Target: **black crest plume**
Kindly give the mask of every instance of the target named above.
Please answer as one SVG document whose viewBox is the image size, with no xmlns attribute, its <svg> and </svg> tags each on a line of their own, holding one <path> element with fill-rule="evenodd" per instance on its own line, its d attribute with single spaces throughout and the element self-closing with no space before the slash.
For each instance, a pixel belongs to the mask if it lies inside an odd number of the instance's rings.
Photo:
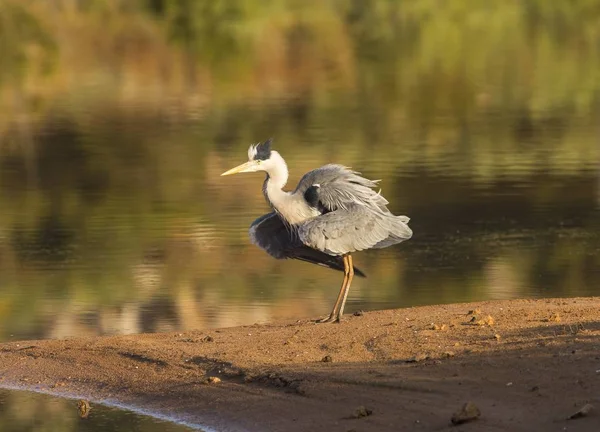
<svg viewBox="0 0 600 432">
<path fill-rule="evenodd" d="M 272 138 L 270 138 L 264 142 L 257 145 L 256 148 L 256 154 L 254 157 L 255 160 L 266 160 L 270 158 L 271 154 L 271 148 Z"/>
</svg>

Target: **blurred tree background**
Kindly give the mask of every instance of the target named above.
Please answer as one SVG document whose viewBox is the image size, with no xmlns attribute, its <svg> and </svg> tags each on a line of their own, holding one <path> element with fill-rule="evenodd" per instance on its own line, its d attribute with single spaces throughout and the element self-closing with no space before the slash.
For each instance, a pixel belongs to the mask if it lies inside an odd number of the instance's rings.
<svg viewBox="0 0 600 432">
<path fill-rule="evenodd" d="M 223 183 L 217 175 L 242 159 L 248 144 L 272 136 L 292 168 L 292 182 L 307 170 L 332 160 L 387 180 L 382 184 L 395 212 L 408 214 L 416 225 L 412 248 L 365 254 L 363 261 L 374 276 L 368 290 L 355 292 L 368 307 L 534 295 L 578 295 L 598 285 L 598 223 L 600 139 L 600 0 L 547 1 L 331 0 L 0 0 L 0 335 L 53 336 L 85 332 L 147 331 L 237 323 L 272 318 L 274 313 L 302 315 L 324 312 L 339 275 L 309 271 L 300 264 L 275 262 L 247 244 L 246 227 L 264 208 L 258 179 Z M 243 305 L 258 298 L 289 307 L 242 309 Z M 315 298 L 298 306 L 293 295 L 304 288 Z"/>
</svg>

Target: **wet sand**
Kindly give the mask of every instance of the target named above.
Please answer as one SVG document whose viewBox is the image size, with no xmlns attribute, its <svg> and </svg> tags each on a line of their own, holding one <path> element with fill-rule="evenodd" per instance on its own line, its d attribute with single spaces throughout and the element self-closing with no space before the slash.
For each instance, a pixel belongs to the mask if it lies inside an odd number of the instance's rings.
<svg viewBox="0 0 600 432">
<path fill-rule="evenodd" d="M 314 324 L 309 320 L 179 333 L 0 343 L 0 386 L 20 388 L 90 399 L 92 403 L 106 400 L 145 409 L 195 424 L 230 431 L 404 431 L 600 431 L 600 297 L 593 298 L 520 300 L 432 306 L 372 312 L 346 317 L 342 324 Z M 454 427 L 450 422 L 453 413 L 469 400 L 482 412 L 477 420 Z M 588 403 L 595 408 L 587 415 L 570 421 L 566 419 Z"/>
</svg>

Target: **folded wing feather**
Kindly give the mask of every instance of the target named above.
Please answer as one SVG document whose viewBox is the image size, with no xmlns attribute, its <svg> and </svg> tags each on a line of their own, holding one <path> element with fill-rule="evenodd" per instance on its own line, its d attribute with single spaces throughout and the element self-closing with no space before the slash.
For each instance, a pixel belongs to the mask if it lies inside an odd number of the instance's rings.
<svg viewBox="0 0 600 432">
<path fill-rule="evenodd" d="M 344 270 L 343 259 L 339 256 L 333 256 L 318 250 L 313 249 L 305 244 L 301 241 L 296 228 L 287 225 L 275 212 L 271 212 L 262 216 L 254 221 L 251 225 L 249 232 L 251 242 L 264 250 L 272 256 L 278 259 L 296 259 L 328 267 L 340 271 Z M 354 271 L 356 275 L 364 277 L 364 273 L 359 269 L 355 267 Z"/>
</svg>

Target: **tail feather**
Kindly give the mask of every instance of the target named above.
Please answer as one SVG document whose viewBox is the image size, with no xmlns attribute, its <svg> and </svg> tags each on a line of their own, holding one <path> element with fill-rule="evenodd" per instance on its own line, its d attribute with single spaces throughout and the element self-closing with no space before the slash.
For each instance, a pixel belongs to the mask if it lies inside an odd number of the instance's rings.
<svg viewBox="0 0 600 432">
<path fill-rule="evenodd" d="M 407 240 L 411 238 L 413 233 L 411 229 L 408 225 L 410 219 L 406 216 L 397 216 L 391 215 L 390 222 L 391 220 L 389 236 L 372 246 L 372 248 L 377 249 L 385 248 L 402 242 Z"/>
</svg>

